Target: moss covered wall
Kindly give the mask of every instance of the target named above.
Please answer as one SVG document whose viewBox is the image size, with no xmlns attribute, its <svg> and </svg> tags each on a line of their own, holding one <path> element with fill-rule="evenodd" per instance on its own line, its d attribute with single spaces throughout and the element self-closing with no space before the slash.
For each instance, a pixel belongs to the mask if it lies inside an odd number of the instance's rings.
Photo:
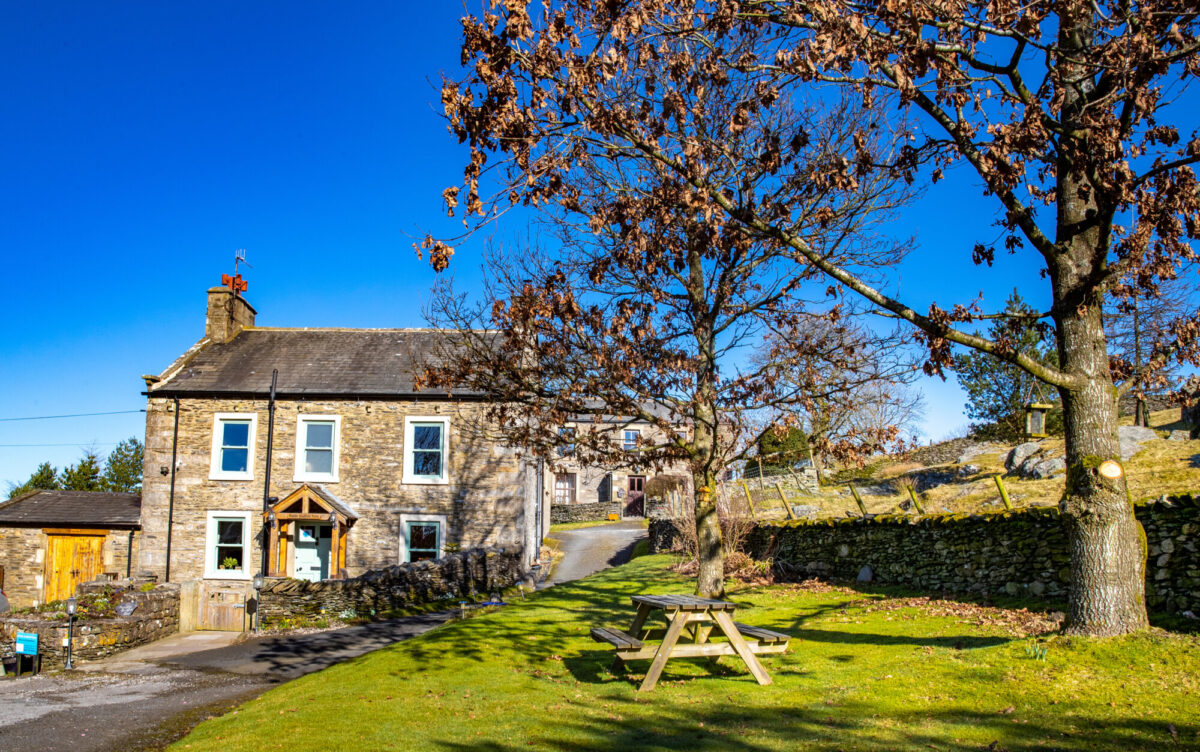
<svg viewBox="0 0 1200 752">
<path fill-rule="evenodd" d="M 936 592 L 972 593 L 982 595 L 1005 594 L 1064 600 L 1070 583 L 1069 557 L 1064 530 L 1054 507 L 981 515 L 952 515 L 917 518 L 883 515 L 870 519 L 847 519 L 762 523 L 756 526 L 747 540 L 747 552 L 759 559 L 773 559 L 780 574 L 787 578 L 825 577 L 839 579 L 855 579 L 865 565 L 870 567 L 873 582 Z M 1152 611 L 1174 614 L 1189 611 L 1200 614 L 1200 554 L 1197 550 L 1197 534 L 1200 523 L 1200 499 L 1184 496 L 1137 505 L 1137 516 L 1146 530 L 1149 559 L 1147 567 L 1147 602 Z M 674 540 L 672 522 L 655 520 L 651 525 L 651 543 L 653 550 L 669 550 Z"/>
</svg>

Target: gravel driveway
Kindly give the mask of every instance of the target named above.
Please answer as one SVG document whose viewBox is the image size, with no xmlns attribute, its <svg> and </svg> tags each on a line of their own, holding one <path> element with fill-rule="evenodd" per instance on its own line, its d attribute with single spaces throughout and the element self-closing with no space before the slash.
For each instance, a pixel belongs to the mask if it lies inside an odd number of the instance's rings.
<svg viewBox="0 0 1200 752">
<path fill-rule="evenodd" d="M 0 750 L 7 752 L 63 751 L 82 752 L 117 750 L 125 752 L 160 748 L 182 736 L 195 724 L 261 694 L 270 687 L 428 631 L 454 616 L 453 610 L 311 634 L 255 638 L 207 650 L 139 659 L 128 654 L 88 666 L 88 671 L 0 681 Z M 197 633 L 199 639 L 214 633 Z"/>
</svg>

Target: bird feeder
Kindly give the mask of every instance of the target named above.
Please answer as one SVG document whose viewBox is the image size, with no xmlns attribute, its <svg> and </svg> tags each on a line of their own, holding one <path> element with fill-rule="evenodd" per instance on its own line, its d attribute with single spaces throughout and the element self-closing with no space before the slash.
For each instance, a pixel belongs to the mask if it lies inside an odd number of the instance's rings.
<svg viewBox="0 0 1200 752">
<path fill-rule="evenodd" d="M 1026 428 L 1025 433 L 1027 438 L 1048 438 L 1046 415 L 1053 405 L 1042 402 L 1031 402 L 1026 404 L 1025 408 Z"/>
</svg>

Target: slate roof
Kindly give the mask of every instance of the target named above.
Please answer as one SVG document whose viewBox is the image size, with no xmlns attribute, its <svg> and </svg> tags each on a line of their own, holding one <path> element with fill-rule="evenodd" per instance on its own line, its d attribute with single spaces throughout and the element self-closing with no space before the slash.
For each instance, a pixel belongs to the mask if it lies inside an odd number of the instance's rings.
<svg viewBox="0 0 1200 752">
<path fill-rule="evenodd" d="M 277 396 L 404 396 L 445 397 L 446 391 L 426 387 L 421 393 L 414 389 L 414 376 L 448 347 L 450 333 L 432 329 L 298 329 L 246 328 L 228 343 L 220 344 L 204 340 L 163 374 L 160 381 L 149 388 L 147 394 L 167 396 L 234 395 L 268 395 L 273 369 L 278 369 Z M 456 396 L 480 396 L 478 391 L 459 389 L 449 392 Z"/>
<path fill-rule="evenodd" d="M 141 494 L 52 490 L 37 490 L 0 504 L 0 527 L 56 527 L 114 529 L 140 529 Z"/>
</svg>

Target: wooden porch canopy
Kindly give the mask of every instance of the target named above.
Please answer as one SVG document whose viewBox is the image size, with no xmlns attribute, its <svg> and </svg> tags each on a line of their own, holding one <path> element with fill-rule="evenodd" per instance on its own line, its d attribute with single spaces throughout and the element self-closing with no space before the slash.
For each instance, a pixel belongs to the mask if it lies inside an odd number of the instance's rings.
<svg viewBox="0 0 1200 752">
<path fill-rule="evenodd" d="M 298 523 L 326 523 L 332 526 L 329 573 L 329 579 L 342 579 L 345 575 L 346 545 L 348 532 L 358 518 L 352 509 L 319 486 L 304 484 L 281 500 L 273 504 L 264 516 L 264 527 L 268 532 L 268 563 L 269 577 L 289 577 L 293 571 L 294 543 Z"/>
</svg>

